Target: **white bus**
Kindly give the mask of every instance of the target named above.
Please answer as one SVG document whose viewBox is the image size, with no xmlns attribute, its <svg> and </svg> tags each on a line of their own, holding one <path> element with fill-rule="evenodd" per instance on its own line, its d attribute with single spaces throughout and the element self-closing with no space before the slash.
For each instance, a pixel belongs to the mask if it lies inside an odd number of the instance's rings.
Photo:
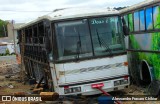
<svg viewBox="0 0 160 104">
<path fill-rule="evenodd" d="M 122 26 L 121 18 L 119 12 L 113 9 L 105 9 L 71 8 L 67 8 L 65 9 L 57 10 L 52 13 L 37 19 L 37 20 L 31 22 L 24 25 L 19 29 L 20 33 L 19 35 L 24 34 L 26 39 L 25 43 L 24 61 L 25 69 L 28 76 L 32 76 L 29 78 L 35 78 L 38 82 L 43 76 L 43 83 L 46 83 L 53 91 L 57 92 L 61 95 L 70 95 L 75 94 L 90 95 L 102 93 L 96 89 L 91 88 L 93 85 L 98 86 L 102 86 L 102 89 L 108 92 L 123 89 L 129 85 L 129 78 L 127 56 L 125 48 L 124 38 L 124 34 Z"/>
</svg>

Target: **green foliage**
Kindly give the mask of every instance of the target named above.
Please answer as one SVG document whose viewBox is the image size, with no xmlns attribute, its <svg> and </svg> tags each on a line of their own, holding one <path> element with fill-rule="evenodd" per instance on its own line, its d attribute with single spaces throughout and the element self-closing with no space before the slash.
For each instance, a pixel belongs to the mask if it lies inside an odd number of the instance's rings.
<svg viewBox="0 0 160 104">
<path fill-rule="evenodd" d="M 9 23 L 0 19 L 0 37 L 5 37 L 5 35 L 7 32 L 7 23 Z"/>
<path fill-rule="evenodd" d="M 0 56 L 4 56 L 4 54 L 2 53 L 0 53 Z"/>
<path fill-rule="evenodd" d="M 10 53 L 8 49 L 6 49 L 6 55 L 9 55 Z"/>
</svg>

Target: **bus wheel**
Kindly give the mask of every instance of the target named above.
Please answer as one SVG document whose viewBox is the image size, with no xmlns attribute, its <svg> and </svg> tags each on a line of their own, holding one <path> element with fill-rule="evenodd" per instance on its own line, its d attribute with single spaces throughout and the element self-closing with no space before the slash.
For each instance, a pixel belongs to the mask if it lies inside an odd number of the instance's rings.
<svg viewBox="0 0 160 104">
<path fill-rule="evenodd" d="M 140 84 L 144 86 L 148 86 L 151 82 L 150 68 L 147 63 L 146 61 L 143 61 L 141 65 L 141 75 L 142 79 L 141 77 L 141 83 Z"/>
</svg>

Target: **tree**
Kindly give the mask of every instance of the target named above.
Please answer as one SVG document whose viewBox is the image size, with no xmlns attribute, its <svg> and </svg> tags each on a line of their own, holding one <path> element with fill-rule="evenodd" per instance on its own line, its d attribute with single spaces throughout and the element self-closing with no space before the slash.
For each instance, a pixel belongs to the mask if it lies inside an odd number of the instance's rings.
<svg viewBox="0 0 160 104">
<path fill-rule="evenodd" d="M 6 51 L 6 55 L 9 55 L 10 53 L 7 47 Z"/>
<path fill-rule="evenodd" d="M 7 23 L 9 23 L 0 19 L 0 37 L 6 37 L 7 35 Z"/>
<path fill-rule="evenodd" d="M 129 7 L 127 6 L 123 7 L 114 7 L 114 9 L 119 10 Z"/>
</svg>

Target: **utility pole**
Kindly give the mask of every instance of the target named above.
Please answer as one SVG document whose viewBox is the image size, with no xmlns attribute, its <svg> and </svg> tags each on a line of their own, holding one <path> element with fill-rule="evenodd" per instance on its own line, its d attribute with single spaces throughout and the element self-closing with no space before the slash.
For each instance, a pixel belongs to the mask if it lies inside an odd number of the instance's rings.
<svg viewBox="0 0 160 104">
<path fill-rule="evenodd" d="M 14 20 L 12 20 L 12 25 L 13 29 L 12 27 L 13 35 L 14 47 L 14 52 L 17 53 L 16 50 L 16 45 L 15 40 L 14 27 Z"/>
</svg>

